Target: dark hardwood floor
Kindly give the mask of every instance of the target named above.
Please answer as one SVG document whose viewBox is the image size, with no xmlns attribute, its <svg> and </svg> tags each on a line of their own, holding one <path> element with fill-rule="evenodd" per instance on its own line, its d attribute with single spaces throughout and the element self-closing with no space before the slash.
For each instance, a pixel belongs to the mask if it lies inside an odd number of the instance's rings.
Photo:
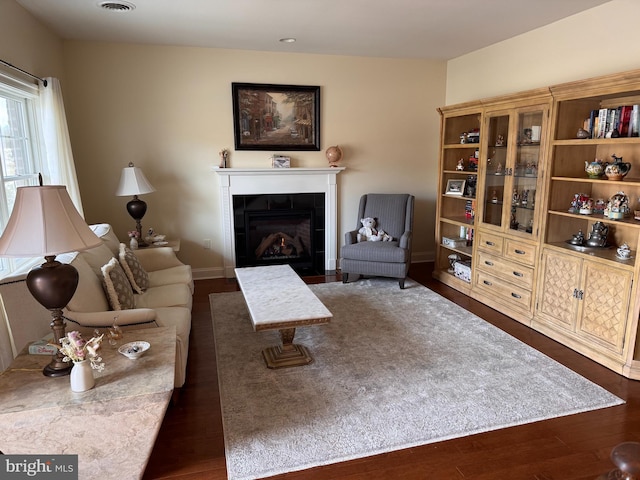
<svg viewBox="0 0 640 480">
<path fill-rule="evenodd" d="M 622 398 L 627 401 L 625 405 L 490 432 L 278 476 L 271 478 L 288 480 L 427 479 L 591 480 L 613 468 L 608 456 L 614 446 L 625 441 L 640 441 L 640 381 L 632 381 L 618 375 L 519 323 L 431 279 L 431 264 L 413 264 L 410 277 L 423 284 Z M 208 298 L 209 293 L 239 290 L 234 279 L 197 280 L 194 299 L 187 381 L 180 391 L 178 402 L 168 409 L 143 479 L 226 479 L 223 435 L 217 379 L 214 345 Z M 306 277 L 307 283 L 320 283 L 338 280 L 338 276 Z"/>
</svg>

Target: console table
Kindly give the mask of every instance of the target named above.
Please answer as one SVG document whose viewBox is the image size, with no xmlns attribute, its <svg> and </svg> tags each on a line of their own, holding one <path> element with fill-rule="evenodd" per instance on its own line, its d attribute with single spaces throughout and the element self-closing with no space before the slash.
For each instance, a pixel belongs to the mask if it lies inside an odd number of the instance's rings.
<svg viewBox="0 0 640 480">
<path fill-rule="evenodd" d="M 96 386 L 89 391 L 78 393 L 71 392 L 68 376 L 53 378 L 43 376 L 42 369 L 50 360 L 50 355 L 28 355 L 28 346 L 0 376 L 0 451 L 6 454 L 78 454 L 79 479 L 93 479 L 97 475 L 102 479 L 138 479 L 142 477 L 171 397 L 174 385 L 176 333 L 175 326 L 126 331 L 119 344 L 139 340 L 149 341 L 151 348 L 137 360 L 128 359 L 104 342 L 101 351 L 106 366 L 103 372 L 94 371 Z"/>
</svg>

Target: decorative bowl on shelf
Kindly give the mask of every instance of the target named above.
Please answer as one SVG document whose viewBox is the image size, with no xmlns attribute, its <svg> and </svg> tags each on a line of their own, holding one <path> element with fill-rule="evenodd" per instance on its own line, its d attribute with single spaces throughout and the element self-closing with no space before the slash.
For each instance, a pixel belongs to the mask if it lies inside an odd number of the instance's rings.
<svg viewBox="0 0 640 480">
<path fill-rule="evenodd" d="M 150 344 L 145 341 L 133 341 L 125 344 L 119 347 L 118 352 L 127 357 L 134 360 L 140 357 L 150 348 Z"/>
</svg>

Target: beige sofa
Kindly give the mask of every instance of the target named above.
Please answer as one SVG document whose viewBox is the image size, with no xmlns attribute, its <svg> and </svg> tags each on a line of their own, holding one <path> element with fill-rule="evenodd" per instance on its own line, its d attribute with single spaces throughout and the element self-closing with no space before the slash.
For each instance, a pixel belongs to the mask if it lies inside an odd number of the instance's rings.
<svg viewBox="0 0 640 480">
<path fill-rule="evenodd" d="M 184 384 L 188 354 L 193 287 L 191 268 L 180 261 L 170 247 L 139 249 L 128 253 L 108 224 L 91 225 L 92 230 L 103 240 L 103 244 L 87 251 L 58 255 L 57 260 L 73 265 L 78 271 L 80 279 L 76 293 L 64 310 L 67 321 L 67 331 L 77 329 L 82 331 L 107 328 L 115 323 L 124 329 L 126 341 L 126 330 L 162 326 L 175 326 L 177 337 L 175 386 L 180 387 Z M 29 296 L 23 277 L 6 279 L 0 285 L 0 294 L 10 329 L 14 351 L 22 348 L 26 343 L 46 335 L 48 324 L 43 320 L 49 313 Z M 137 280 L 131 276 L 136 267 L 146 283 L 139 292 L 134 292 L 131 282 Z M 32 304 L 30 310 L 38 314 L 30 315 L 25 309 L 25 302 Z M 128 259 L 134 268 L 127 268 L 126 255 L 136 257 Z M 39 325 L 28 325 L 33 321 Z"/>
</svg>

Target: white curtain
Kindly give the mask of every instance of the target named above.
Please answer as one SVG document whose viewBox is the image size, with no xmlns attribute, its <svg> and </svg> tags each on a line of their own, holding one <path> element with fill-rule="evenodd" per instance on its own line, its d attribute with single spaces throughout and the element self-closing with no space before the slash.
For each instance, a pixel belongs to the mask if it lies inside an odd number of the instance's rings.
<svg viewBox="0 0 640 480">
<path fill-rule="evenodd" d="M 38 108 L 41 126 L 39 130 L 41 147 L 42 169 L 45 185 L 65 185 L 70 196 L 79 213 L 84 217 L 66 119 L 61 88 L 58 78 L 47 77 L 47 87 L 39 86 L 39 103 Z M 17 352 L 14 340 L 20 336 L 20 332 L 13 332 L 5 310 L 5 304 L 10 299 L 16 300 L 18 295 L 10 290 L 14 282 L 9 281 L 0 287 L 0 371 L 6 369 Z M 48 330 L 46 323 L 37 321 L 30 324 L 32 328 L 41 328 L 39 332 L 28 331 L 26 336 L 32 339 L 37 339 L 43 336 Z M 34 266 L 42 262 L 42 258 L 35 258 L 30 262 L 24 262 L 17 271 L 13 271 L 12 275 L 26 272 Z M 23 281 L 18 292 L 25 295 L 27 291 Z M 34 315 L 26 314 L 33 320 Z M 43 309 L 38 309 L 39 312 L 47 312 Z"/>
<path fill-rule="evenodd" d="M 65 185 L 70 196 L 79 213 L 84 217 L 69 135 L 60 83 L 58 78 L 46 77 L 47 86 L 40 85 L 41 112 L 42 118 L 42 131 L 44 144 L 43 159 L 43 176 L 46 180 L 44 184 L 57 185 Z"/>
</svg>

